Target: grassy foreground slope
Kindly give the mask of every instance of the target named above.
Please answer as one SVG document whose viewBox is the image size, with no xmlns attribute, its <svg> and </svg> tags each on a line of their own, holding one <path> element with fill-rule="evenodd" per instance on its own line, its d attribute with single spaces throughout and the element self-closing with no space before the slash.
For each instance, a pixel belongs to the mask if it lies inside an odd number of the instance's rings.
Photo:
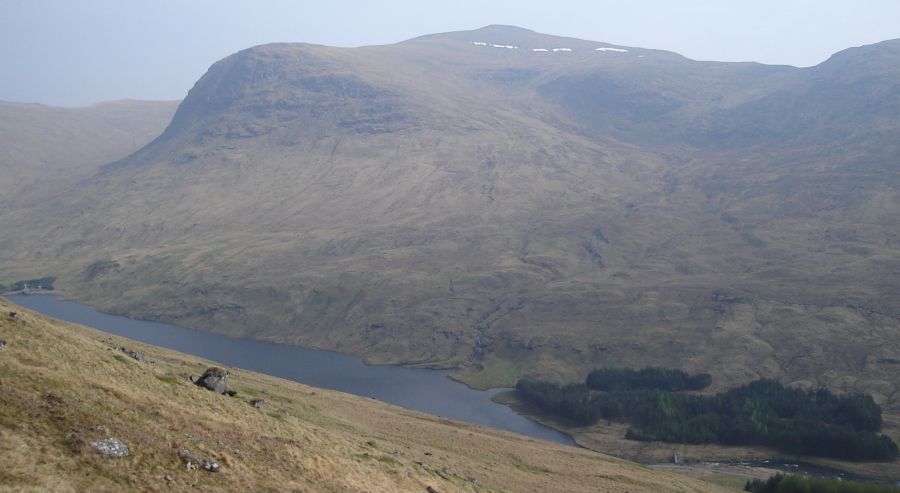
<svg viewBox="0 0 900 493">
<path fill-rule="evenodd" d="M 342 393 L 323 390 L 251 372 L 231 369 L 231 386 L 239 392 L 235 398 L 218 395 L 190 384 L 188 375 L 198 375 L 212 363 L 180 353 L 138 343 L 27 312 L 0 297 L 0 340 L 5 341 L 0 360 L 0 491 L 173 491 L 354 491 L 474 491 L 722 491 L 717 486 L 668 473 L 663 473 L 582 449 L 543 442 L 500 431 L 454 422 Z M 130 456 L 113 459 L 102 457 L 89 446 L 90 441 L 115 436 L 130 448 Z M 218 473 L 186 469 L 176 454 L 180 448 L 214 459 L 222 466 Z M 122 346 L 147 354 L 141 363 L 117 349 Z M 266 399 L 261 411 L 249 404 L 251 398 Z M 8 316 L 11 310 L 22 314 L 18 319 Z"/>
</svg>

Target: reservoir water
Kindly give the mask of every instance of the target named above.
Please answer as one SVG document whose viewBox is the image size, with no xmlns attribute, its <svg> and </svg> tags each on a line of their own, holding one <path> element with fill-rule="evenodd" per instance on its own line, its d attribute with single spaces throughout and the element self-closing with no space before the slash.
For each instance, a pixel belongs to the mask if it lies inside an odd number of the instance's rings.
<svg viewBox="0 0 900 493">
<path fill-rule="evenodd" d="M 144 321 L 101 313 L 87 306 L 48 295 L 34 296 L 11 295 L 7 297 L 14 303 L 55 318 L 91 327 L 108 333 L 202 357 L 226 365 L 267 374 L 315 386 L 373 398 L 411 409 L 465 422 L 502 429 L 540 439 L 566 444 L 573 444 L 570 437 L 520 416 L 509 408 L 490 401 L 491 397 L 501 389 L 482 391 L 474 390 L 447 378 L 447 371 L 409 368 L 398 366 L 367 366 L 358 358 L 343 354 L 289 345 L 233 338 L 156 322 Z"/>
</svg>

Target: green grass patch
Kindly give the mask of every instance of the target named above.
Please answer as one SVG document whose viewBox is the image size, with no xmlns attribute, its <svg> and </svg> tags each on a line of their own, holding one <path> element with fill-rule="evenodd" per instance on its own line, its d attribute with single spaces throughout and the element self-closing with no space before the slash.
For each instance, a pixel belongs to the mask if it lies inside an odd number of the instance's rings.
<svg viewBox="0 0 900 493">
<path fill-rule="evenodd" d="M 503 405 L 512 406 L 520 405 L 521 401 L 518 396 L 517 392 L 514 390 L 506 390 L 498 393 L 491 397 L 492 402 Z"/>
<path fill-rule="evenodd" d="M 399 466 L 400 462 L 393 457 L 386 455 L 373 455 L 366 452 L 358 454 L 354 454 L 354 457 L 364 460 L 372 460 L 386 464 L 391 465 Z"/>
<path fill-rule="evenodd" d="M 514 386 L 520 376 L 520 368 L 518 364 L 512 361 L 492 355 L 488 355 L 483 362 L 474 367 L 460 372 L 452 373 L 448 376 L 453 379 L 477 390 L 486 390 L 491 388 L 508 387 Z"/>
<path fill-rule="evenodd" d="M 177 380 L 178 379 L 174 376 L 170 375 L 156 375 L 155 377 L 159 380 L 165 383 L 173 385 L 176 384 Z"/>
</svg>

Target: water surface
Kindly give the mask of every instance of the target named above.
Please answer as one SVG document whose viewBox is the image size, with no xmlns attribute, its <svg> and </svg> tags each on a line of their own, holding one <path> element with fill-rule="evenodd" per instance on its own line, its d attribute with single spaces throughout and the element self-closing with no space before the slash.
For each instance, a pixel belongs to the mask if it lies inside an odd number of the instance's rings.
<svg viewBox="0 0 900 493">
<path fill-rule="evenodd" d="M 14 303 L 52 317 L 87 326 L 112 334 L 194 355 L 228 365 L 288 379 L 310 385 L 377 399 L 411 409 L 466 422 L 510 431 L 532 437 L 565 444 L 574 443 L 568 436 L 520 416 L 509 408 L 492 402 L 489 398 L 502 389 L 487 391 L 474 390 L 447 378 L 447 371 L 409 368 L 397 366 L 367 366 L 358 358 L 343 354 L 289 345 L 234 338 L 157 322 L 144 321 L 101 313 L 85 305 L 48 295 L 36 296 L 11 295 L 7 297 Z"/>
</svg>

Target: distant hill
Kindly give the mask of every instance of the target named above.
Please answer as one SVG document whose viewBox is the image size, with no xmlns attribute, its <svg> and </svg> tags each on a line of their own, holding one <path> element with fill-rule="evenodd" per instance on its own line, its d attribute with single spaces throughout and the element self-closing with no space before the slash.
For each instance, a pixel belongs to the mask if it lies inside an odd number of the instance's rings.
<svg viewBox="0 0 900 493">
<path fill-rule="evenodd" d="M 200 491 L 434 491 L 544 491 L 717 492 L 726 490 L 712 484 L 650 469 L 584 449 L 560 445 L 426 415 L 365 398 L 315 388 L 251 372 L 230 369 L 229 385 L 239 393 L 233 398 L 199 388 L 187 380 L 214 363 L 26 312 L 0 297 L 0 392 L 0 435 L 3 445 L 0 449 L 0 489 L 14 491 L 152 491 L 196 489 Z M 105 458 L 92 446 L 114 438 L 129 450 L 126 457 Z M 203 458 L 219 466 L 215 473 L 202 470 Z M 264 400 L 261 409 L 250 404 L 255 398 Z"/>
<path fill-rule="evenodd" d="M 670 52 L 551 36 L 504 25 L 469 31 L 431 35 L 392 45 L 346 49 L 306 44 L 272 44 L 245 49 L 214 64 L 184 99 L 166 130 L 145 147 L 59 193 L 22 201 L 0 217 L 0 282 L 54 275 L 65 294 L 109 311 L 231 334 L 351 352 L 374 362 L 469 368 L 460 378 L 479 386 L 512 384 L 519 375 L 575 381 L 593 367 L 654 365 L 712 373 L 714 390 L 766 376 L 796 385 L 868 392 L 891 413 L 899 410 L 896 391 L 900 385 L 900 275 L 898 171 L 900 116 L 900 40 L 845 50 L 814 68 L 694 61 Z"/>
<path fill-rule="evenodd" d="M 91 175 L 102 165 L 126 156 L 148 143 L 163 131 L 178 105 L 176 101 L 159 102 L 123 100 L 95 104 L 90 106 L 73 108 L 52 107 L 36 104 L 0 102 L 0 173 L 4 178 L 4 199 L 33 185 L 38 181 L 61 181 L 84 178 Z"/>
</svg>

